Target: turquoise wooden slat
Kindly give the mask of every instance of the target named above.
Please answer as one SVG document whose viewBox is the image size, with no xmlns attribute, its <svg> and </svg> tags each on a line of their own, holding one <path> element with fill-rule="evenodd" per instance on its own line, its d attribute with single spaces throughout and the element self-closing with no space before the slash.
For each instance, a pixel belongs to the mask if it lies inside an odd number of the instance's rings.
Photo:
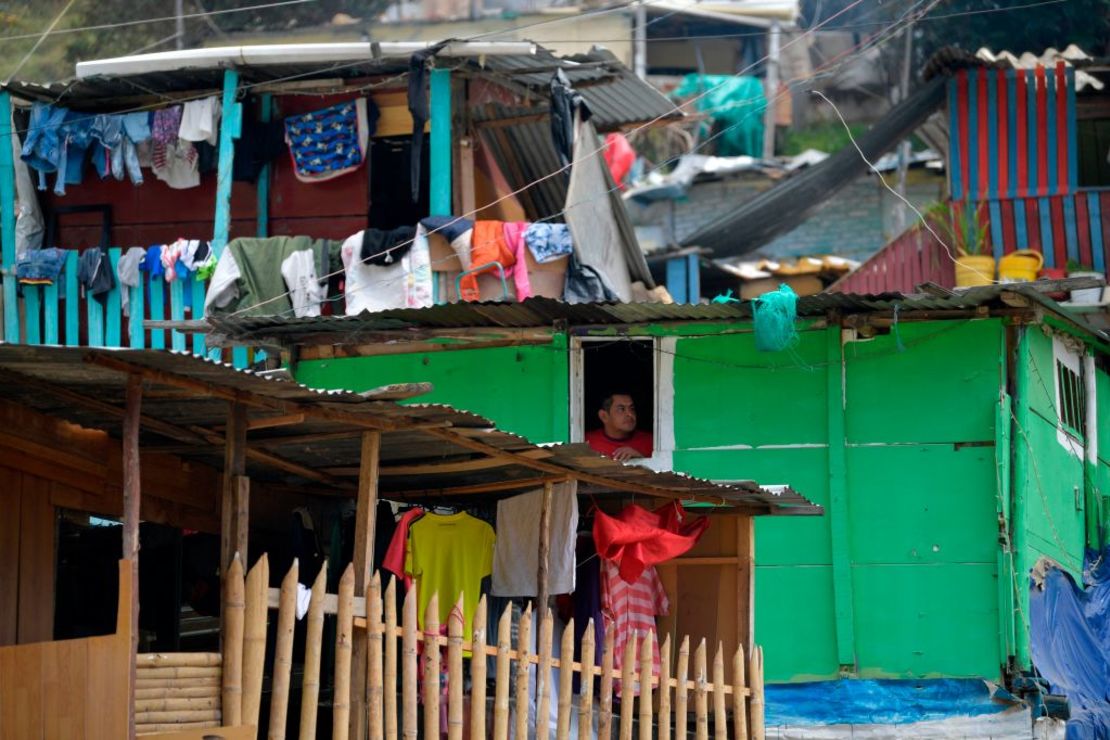
<svg viewBox="0 0 1110 740">
<path fill-rule="evenodd" d="M 271 167 L 268 161 L 260 170 L 257 182 L 257 210 L 256 236 L 260 238 L 268 237 L 269 217 L 269 208 L 271 177 Z M 260 111 L 260 121 L 265 124 L 271 121 L 273 106 L 272 95 L 264 92 L 260 97 L 259 107 Z"/>
<path fill-rule="evenodd" d="M 1055 263 L 1055 253 L 1051 217 L 1050 202 L 1048 198 L 1038 198 L 1038 211 L 1040 223 L 1040 229 L 1041 247 L 1045 266 L 1052 268 L 1057 266 Z M 1064 267 L 1063 264 L 1058 267 Z"/>
<path fill-rule="evenodd" d="M 999 199 L 990 199 L 988 208 L 989 213 L 992 248 L 995 259 L 1000 259 L 1003 255 L 1003 243 L 1004 239 L 1003 234 L 1001 209 Z"/>
<path fill-rule="evenodd" d="M 161 276 L 150 278 L 149 285 L 150 309 L 149 316 L 152 321 L 165 320 L 165 308 L 164 281 Z M 165 349 L 166 345 L 165 330 L 153 328 L 150 332 L 150 346 L 154 349 Z"/>
<path fill-rule="evenodd" d="M 59 281 L 55 281 L 49 285 L 43 286 L 43 342 L 48 345 L 59 345 Z"/>
<path fill-rule="evenodd" d="M 146 282 L 143 278 L 145 274 L 140 272 L 140 280 L 136 286 L 128 289 L 130 293 L 129 343 L 130 348 L 141 349 L 145 347 L 145 329 L 143 323 L 145 318 L 146 300 Z"/>
<path fill-rule="evenodd" d="M 1024 199 L 1018 199 L 1014 201 L 1014 216 L 1015 230 L 1016 248 L 1020 250 L 1029 248 L 1025 203 Z"/>
<path fill-rule="evenodd" d="M 121 291 L 123 287 L 116 279 L 114 288 L 108 294 L 105 310 L 106 314 L 106 345 L 114 348 L 123 346 L 121 325 L 122 315 L 122 298 Z M 113 276 L 118 275 L 118 264 L 121 254 L 121 248 L 110 248 L 108 252 Z"/>
<path fill-rule="evenodd" d="M 231 219 L 232 170 L 234 158 L 234 140 L 240 138 L 242 121 L 242 104 L 236 102 L 239 82 L 239 71 L 232 69 L 225 69 L 223 79 L 222 102 L 222 113 L 219 136 L 217 182 L 214 218 L 214 229 L 211 247 L 218 257 L 228 242 Z"/>
<path fill-rule="evenodd" d="M 204 318 L 205 282 L 196 278 L 195 273 L 190 279 L 190 288 L 192 292 L 192 318 L 197 319 Z M 205 353 L 205 338 L 203 334 L 192 334 L 192 352 L 197 355 L 203 356 Z"/>
<path fill-rule="evenodd" d="M 1074 201 L 1074 196 L 1068 195 L 1062 198 L 1066 240 L 1066 246 L 1068 258 L 1076 262 L 1080 262 L 1076 209 Z"/>
<path fill-rule="evenodd" d="M 961 171 L 960 148 L 957 143 L 959 135 L 958 90 L 958 82 L 954 77 L 948 81 L 948 99 L 949 129 L 953 143 L 949 148 L 950 165 L 949 180 L 950 191 L 954 200 L 960 200 L 962 196 L 962 190 L 960 178 Z"/>
<path fill-rule="evenodd" d="M 1099 272 L 1105 272 L 1104 235 L 1102 231 L 1100 202 L 1099 193 L 1085 193 L 1085 196 L 1088 200 L 1088 209 L 1092 242 L 1093 266 Z"/>
<path fill-rule="evenodd" d="M 82 297 L 86 310 L 88 340 L 87 345 L 93 347 L 101 347 L 105 346 L 104 328 L 104 309 L 100 302 L 86 293 Z"/>
<path fill-rule="evenodd" d="M 41 286 L 35 285 L 23 285 L 25 317 L 24 335 L 26 344 L 35 345 L 41 344 L 40 324 L 41 320 Z"/>
<path fill-rule="evenodd" d="M 248 349 L 246 347 L 238 346 L 233 348 L 232 355 L 232 364 L 237 369 L 244 369 L 248 367 L 249 361 Z"/>
<path fill-rule="evenodd" d="M 16 228 L 15 205 L 16 192 L 13 148 L 11 144 L 13 135 L 11 98 L 9 92 L 0 92 L 0 259 L 2 259 L 3 275 L 4 340 L 10 343 L 20 342 L 17 284 L 14 268 L 16 260 Z"/>
<path fill-rule="evenodd" d="M 169 283 L 170 291 L 170 316 L 173 321 L 184 321 L 184 286 L 183 281 L 176 278 L 173 282 Z M 186 338 L 184 334 L 177 330 L 171 330 L 171 346 L 174 351 L 184 351 L 186 348 Z"/>
<path fill-rule="evenodd" d="M 77 276 L 78 270 L 78 253 L 74 250 L 70 250 L 66 257 L 64 272 L 65 334 L 64 342 L 66 346 L 80 346 L 79 312 L 80 300 Z"/>
</svg>

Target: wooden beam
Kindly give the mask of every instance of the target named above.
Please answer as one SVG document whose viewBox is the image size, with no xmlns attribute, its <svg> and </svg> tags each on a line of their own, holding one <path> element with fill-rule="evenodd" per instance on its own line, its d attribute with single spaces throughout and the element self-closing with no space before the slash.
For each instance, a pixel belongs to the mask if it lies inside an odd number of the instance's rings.
<svg viewBox="0 0 1110 740">
<path fill-rule="evenodd" d="M 316 443 L 323 441 L 338 439 L 347 439 L 361 436 L 365 431 L 360 428 L 349 430 L 311 434 L 278 436 L 249 439 L 250 448 L 261 447 L 277 447 Z"/>
<path fill-rule="evenodd" d="M 247 424 L 248 431 L 252 430 L 270 428 L 304 423 L 305 417 L 304 413 L 295 413 L 276 416 L 265 417 L 249 420 Z"/>
<path fill-rule="evenodd" d="M 466 485 L 453 487 L 433 489 L 416 489 L 409 491 L 388 491 L 386 497 L 392 499 L 429 498 L 480 494 L 534 488 L 550 483 L 566 482 L 569 476 L 547 476 L 490 483 Z"/>
<path fill-rule="evenodd" d="M 365 597 L 370 581 L 374 555 L 381 441 L 381 431 L 365 431 L 362 436 L 357 500 L 354 551 L 354 597 Z M 362 738 L 365 732 L 367 694 L 366 690 L 368 643 L 365 630 L 357 630 L 354 636 L 351 692 L 352 690 L 352 709 L 349 728 L 351 738 Z"/>
<path fill-rule="evenodd" d="M 123 461 L 123 536 L 122 559 L 130 562 L 132 581 L 129 603 L 130 623 L 130 640 L 128 658 L 130 673 L 128 721 L 130 737 L 135 737 L 134 689 L 136 678 L 136 662 L 138 651 L 139 586 L 138 573 L 141 478 L 139 439 L 143 377 L 132 373 L 128 378 L 126 394 L 126 406 L 123 421 L 122 445 Z"/>
<path fill-rule="evenodd" d="M 744 655 L 751 655 L 754 647 L 754 622 L 755 618 L 754 605 L 755 584 L 754 579 L 754 541 L 754 516 L 741 514 L 736 517 L 737 556 L 736 565 L 737 615 L 738 644 L 744 646 Z"/>
<path fill-rule="evenodd" d="M 221 572 L 225 573 L 237 551 L 246 568 L 249 562 L 246 550 L 240 551 L 240 530 L 246 530 L 248 522 L 238 522 L 240 490 L 239 479 L 246 476 L 246 455 L 247 409 L 245 405 L 233 402 L 229 407 L 224 449 L 223 488 L 221 526 Z"/>
</svg>

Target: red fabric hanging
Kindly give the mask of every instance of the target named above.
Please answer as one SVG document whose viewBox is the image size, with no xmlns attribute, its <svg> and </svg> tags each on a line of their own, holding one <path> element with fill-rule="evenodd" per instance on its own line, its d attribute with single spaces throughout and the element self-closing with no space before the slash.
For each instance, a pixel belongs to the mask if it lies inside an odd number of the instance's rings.
<svg viewBox="0 0 1110 740">
<path fill-rule="evenodd" d="M 647 567 L 678 557 L 691 549 L 709 526 L 709 519 L 703 516 L 691 518 L 679 501 L 672 501 L 652 511 L 634 504 L 628 506 L 615 516 L 610 516 L 599 510 L 595 514 L 593 534 L 599 556 L 618 565 L 622 579 L 630 583 L 635 582 Z"/>
</svg>

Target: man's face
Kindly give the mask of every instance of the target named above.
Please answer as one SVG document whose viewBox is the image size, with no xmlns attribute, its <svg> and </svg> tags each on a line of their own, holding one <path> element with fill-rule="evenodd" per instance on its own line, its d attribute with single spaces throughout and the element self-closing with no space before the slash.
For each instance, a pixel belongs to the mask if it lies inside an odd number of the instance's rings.
<svg viewBox="0 0 1110 740">
<path fill-rule="evenodd" d="M 630 434 L 636 430 L 637 420 L 635 408 L 632 398 L 627 395 L 616 394 L 612 397 L 612 401 L 608 411 L 603 409 L 599 411 L 599 415 L 606 432 L 611 436 L 621 436 Z"/>
</svg>

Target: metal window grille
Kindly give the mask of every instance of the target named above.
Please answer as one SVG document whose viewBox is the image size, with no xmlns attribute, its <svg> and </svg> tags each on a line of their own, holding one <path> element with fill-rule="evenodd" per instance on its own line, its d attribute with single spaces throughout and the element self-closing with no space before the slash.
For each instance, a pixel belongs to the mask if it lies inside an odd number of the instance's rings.
<svg viewBox="0 0 1110 740">
<path fill-rule="evenodd" d="M 1086 406 L 1085 389 L 1080 375 L 1062 363 L 1056 362 L 1058 393 L 1058 414 L 1060 422 L 1081 437 L 1085 429 Z"/>
</svg>

